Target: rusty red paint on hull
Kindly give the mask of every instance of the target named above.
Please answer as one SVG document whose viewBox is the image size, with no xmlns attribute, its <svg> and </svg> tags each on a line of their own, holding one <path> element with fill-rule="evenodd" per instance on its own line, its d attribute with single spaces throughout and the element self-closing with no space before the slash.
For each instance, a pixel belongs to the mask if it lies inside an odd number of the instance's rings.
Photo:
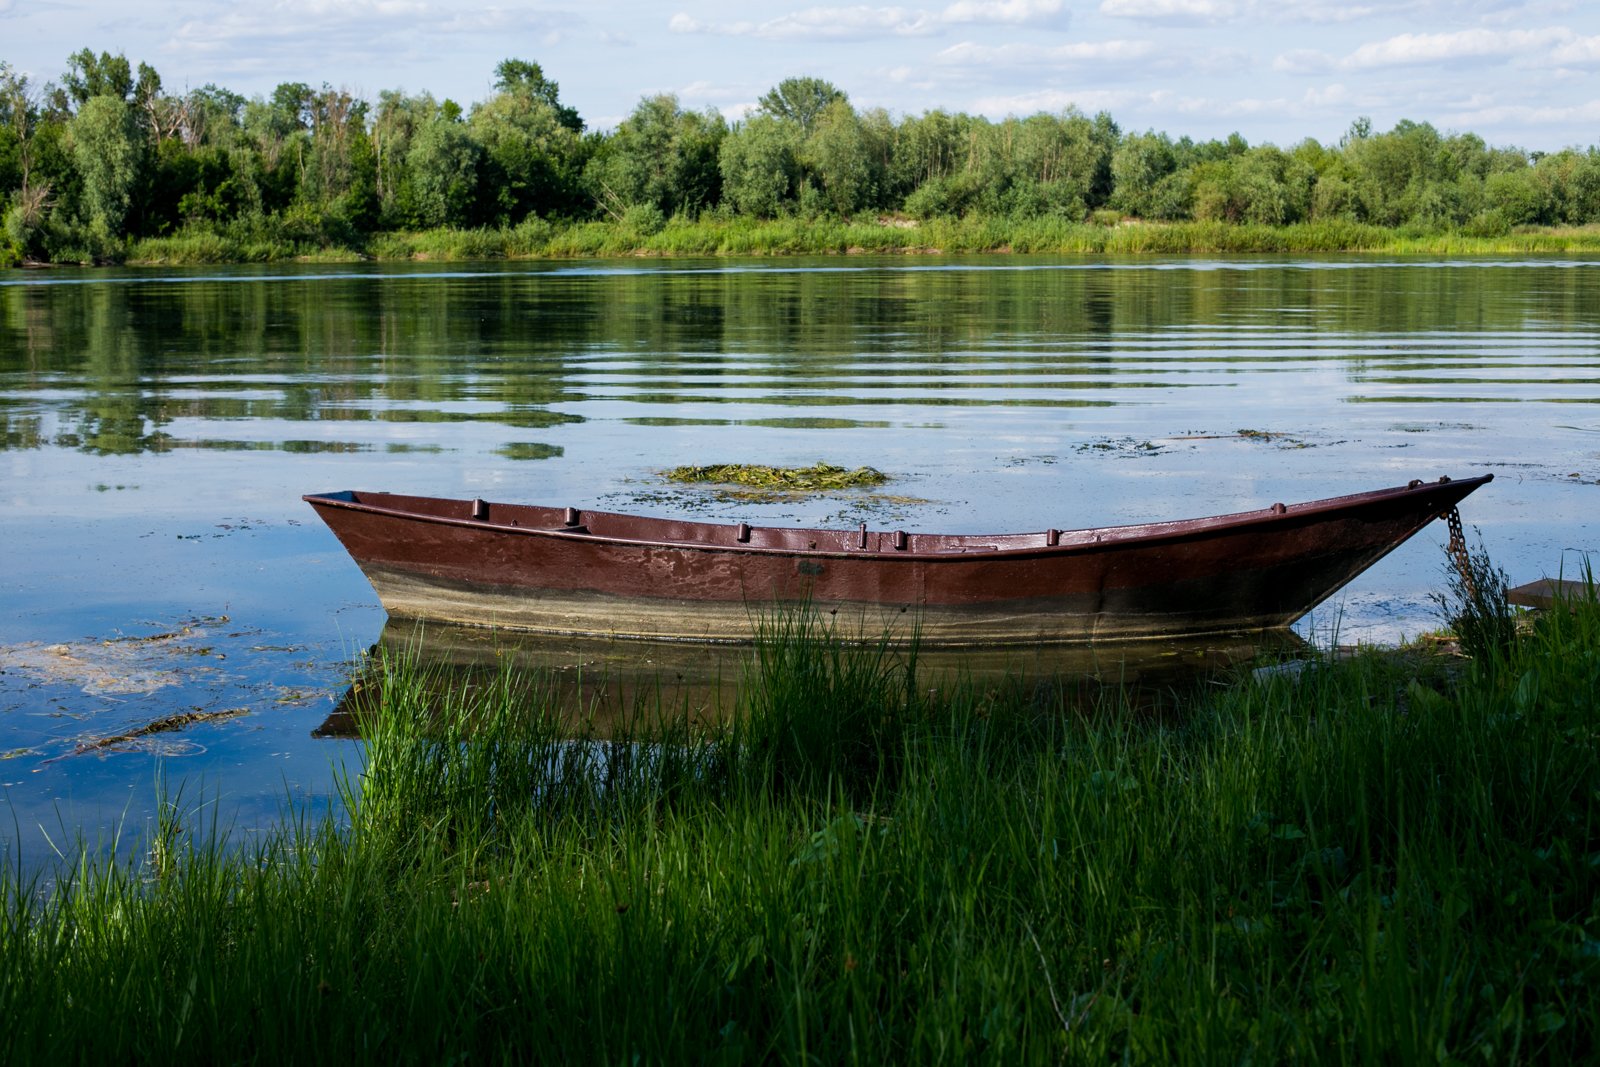
<svg viewBox="0 0 1600 1067">
<path fill-rule="evenodd" d="M 715 641 L 749 639 L 756 614 L 772 604 L 803 601 L 858 625 L 866 637 L 914 619 L 924 644 L 974 645 L 1167 636 L 1286 627 L 1493 476 L 1439 481 L 1230 515 L 1144 525 L 1001 535 L 940 535 L 891 531 L 758 528 L 556 508 L 357 492 L 305 496 L 363 569 L 391 614 L 539 631 Z"/>
</svg>

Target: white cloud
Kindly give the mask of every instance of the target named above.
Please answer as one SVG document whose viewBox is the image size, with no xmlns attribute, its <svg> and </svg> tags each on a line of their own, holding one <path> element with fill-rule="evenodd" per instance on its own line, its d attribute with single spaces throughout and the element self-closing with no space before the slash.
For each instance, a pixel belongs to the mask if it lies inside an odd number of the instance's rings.
<svg viewBox="0 0 1600 1067">
<path fill-rule="evenodd" d="M 1395 0 L 1385 3 L 1354 4 L 1335 0 L 1101 0 L 1097 9 L 1102 15 L 1164 25 L 1201 25 L 1237 22 L 1254 25 L 1342 24 L 1380 18 L 1411 17 L 1434 22 L 1442 20 L 1457 21 L 1466 16 L 1481 17 L 1486 21 L 1527 21 L 1535 16 L 1552 14 L 1565 6 L 1560 0 L 1475 0 Z"/>
<path fill-rule="evenodd" d="M 1586 65 L 1600 63 L 1600 36 L 1591 36 L 1587 37 L 1576 37 L 1562 44 L 1555 49 L 1552 57 L 1557 63 L 1573 65 Z"/>
<path fill-rule="evenodd" d="M 1099 13 L 1113 17 L 1137 19 L 1147 21 L 1188 23 L 1220 21 L 1231 18 L 1237 13 L 1238 5 L 1230 0 L 1102 0 L 1099 6 Z"/>
<path fill-rule="evenodd" d="M 1385 15 L 1392 15 L 1401 5 L 1359 5 L 1318 0 L 1310 2 L 1297 2 L 1290 0 L 1282 3 L 1253 5 L 1256 12 L 1273 18 L 1279 22 L 1344 23 L 1359 21 Z"/>
<path fill-rule="evenodd" d="M 1449 33 L 1419 34 L 1407 33 L 1362 45 L 1339 62 L 1341 67 L 1352 69 L 1456 62 L 1464 59 L 1507 58 L 1541 50 L 1571 38 L 1571 31 L 1555 27 L 1546 29 L 1501 31 L 1473 29 Z"/>
<path fill-rule="evenodd" d="M 899 7 L 879 8 L 852 7 L 848 8 L 812 8 L 790 13 L 762 22 L 740 21 L 720 23 L 703 23 L 682 13 L 675 14 L 669 22 L 669 29 L 676 33 L 694 33 L 779 40 L 811 39 L 816 40 L 854 39 L 881 36 L 919 36 L 937 32 L 938 27 L 928 13 Z"/>
<path fill-rule="evenodd" d="M 1284 74 L 1322 74 L 1339 67 L 1339 61 L 1326 53 L 1307 48 L 1296 48 L 1279 56 L 1272 61 L 1272 69 Z"/>
<path fill-rule="evenodd" d="M 430 41 L 464 37 L 517 34 L 550 42 L 559 31 L 577 24 L 577 17 L 563 12 L 534 12 L 493 4 L 472 6 L 448 4 L 439 0 L 280 0 L 266 5 L 228 5 L 224 11 L 182 22 L 163 44 L 164 52 L 224 53 L 236 49 L 247 49 L 252 60 L 263 59 L 262 53 L 281 48 L 303 55 L 310 41 L 326 47 L 348 48 L 367 54 L 384 49 L 382 41 L 413 40 L 417 48 L 425 49 Z"/>
<path fill-rule="evenodd" d="M 1223 97 L 1177 93 L 1171 90 L 1052 90 L 983 98 L 976 102 L 975 110 L 991 117 L 1044 111 L 1053 113 L 1072 106 L 1089 113 L 1108 109 L 1126 130 L 1143 118 L 1179 115 L 1228 119 L 1300 120 L 1309 113 L 1348 106 L 1357 99 L 1341 85 L 1331 85 L 1321 90 L 1308 91 L 1302 98 L 1272 97 Z M 1300 129 L 1292 139 L 1296 141 L 1311 131 Z M 1252 143 L 1265 143 L 1266 138 L 1251 138 Z"/>
<path fill-rule="evenodd" d="M 1063 0 L 960 0 L 945 7 L 939 17 L 944 23 L 951 24 L 982 23 L 1007 25 L 1054 24 L 1065 24 L 1069 16 Z"/>
<path fill-rule="evenodd" d="M 1363 44 L 1341 58 L 1320 51 L 1296 49 L 1281 53 L 1273 60 L 1272 70 L 1292 74 L 1318 74 L 1337 69 L 1351 71 L 1433 65 L 1455 65 L 1522 60 L 1560 65 L 1600 64 L 1600 36 L 1579 37 L 1566 27 L 1550 27 L 1528 30 L 1496 30 L 1477 28 L 1445 33 L 1406 33 Z"/>
<path fill-rule="evenodd" d="M 1005 67 L 1047 65 L 1065 65 L 1128 62 L 1147 59 L 1155 53 L 1156 47 L 1149 41 L 1131 40 L 1112 40 L 1103 42 L 1083 42 L 1054 45 L 1012 44 L 993 46 L 964 42 L 943 50 L 932 57 L 939 64 L 983 67 Z"/>
<path fill-rule="evenodd" d="M 667 28 L 676 33 L 760 38 L 770 40 L 839 40 L 936 35 L 952 25 L 988 24 L 1013 26 L 1032 25 L 1063 28 L 1069 17 L 1063 0 L 959 0 L 937 11 L 900 6 L 810 7 L 762 21 L 704 22 L 679 11 L 670 18 Z"/>
<path fill-rule="evenodd" d="M 1583 103 L 1568 105 L 1488 105 L 1458 112 L 1454 117 L 1455 122 L 1468 129 L 1490 126 L 1517 127 L 1528 125 L 1553 126 L 1592 126 L 1600 121 L 1600 100 L 1592 99 Z"/>
<path fill-rule="evenodd" d="M 1308 88 L 1304 95 L 1305 103 L 1312 107 L 1319 108 L 1348 106 L 1352 100 L 1352 95 L 1345 85 L 1338 83 L 1334 83 L 1321 88 Z"/>
<path fill-rule="evenodd" d="M 1009 96 L 992 96 L 980 98 L 972 104 L 976 112 L 996 119 L 1009 115 L 1025 115 L 1043 112 L 1056 113 L 1072 107 L 1091 114 L 1103 110 L 1119 113 L 1123 111 L 1140 111 L 1157 102 L 1162 94 L 1131 91 L 1103 90 L 1064 90 L 1052 89 L 1028 92 Z"/>
</svg>

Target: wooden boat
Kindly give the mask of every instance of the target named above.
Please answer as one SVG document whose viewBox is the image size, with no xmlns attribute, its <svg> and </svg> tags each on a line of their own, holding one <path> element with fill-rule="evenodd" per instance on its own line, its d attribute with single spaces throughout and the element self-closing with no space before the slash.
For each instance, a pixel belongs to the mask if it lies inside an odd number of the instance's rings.
<svg viewBox="0 0 1600 1067">
<path fill-rule="evenodd" d="M 835 620 L 840 636 L 911 638 L 926 646 L 974 646 L 1134 639 L 1262 630 L 1288 626 L 1491 478 L 1430 482 L 1207 518 L 1091 529 L 981 535 L 932 534 L 901 531 L 796 529 L 699 522 L 585 510 L 349 491 L 306 495 L 309 502 L 360 566 L 391 616 L 551 633 L 719 642 L 748 640 L 774 604 L 805 603 Z"/>
</svg>

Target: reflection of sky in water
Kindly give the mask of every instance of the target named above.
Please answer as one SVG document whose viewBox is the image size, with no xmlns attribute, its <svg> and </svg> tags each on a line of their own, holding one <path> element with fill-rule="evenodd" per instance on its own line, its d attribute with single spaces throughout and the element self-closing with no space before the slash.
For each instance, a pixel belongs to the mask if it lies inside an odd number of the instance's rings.
<svg viewBox="0 0 1600 1067">
<path fill-rule="evenodd" d="M 1600 544 L 1600 308 L 1591 297 L 1597 264 L 1208 261 L 1037 262 L 1020 258 L 971 262 L 887 260 L 506 265 L 468 271 L 405 267 L 15 273 L 0 280 L 0 646 L 18 650 L 0 668 L 0 776 L 24 839 L 63 823 L 98 833 L 124 813 L 135 828 L 150 808 L 157 762 L 204 787 L 241 826 L 270 817 L 288 796 L 328 797 L 331 762 L 354 751 L 345 742 L 310 739 L 338 691 L 349 656 L 375 639 L 383 617 L 361 575 L 298 498 L 305 491 L 368 487 L 808 525 L 878 519 L 905 528 L 972 532 L 1096 525 L 1207 514 L 1450 475 L 1497 474 L 1463 509 L 1514 582 L 1532 580 Z M 818 460 L 885 469 L 900 500 L 866 512 L 848 497 L 753 504 L 662 485 L 664 468 L 713 462 L 809 464 Z M 1315 615 L 1348 638 L 1391 640 L 1436 624 L 1429 593 L 1441 584 L 1443 527 L 1402 548 Z M 174 672 L 150 694 L 100 691 L 38 667 L 47 646 L 88 650 L 226 615 L 228 624 L 202 625 L 208 652 L 139 668 Z M 140 748 L 72 754 L 85 738 L 111 736 L 175 713 L 240 709 L 247 713 L 196 724 Z"/>
</svg>

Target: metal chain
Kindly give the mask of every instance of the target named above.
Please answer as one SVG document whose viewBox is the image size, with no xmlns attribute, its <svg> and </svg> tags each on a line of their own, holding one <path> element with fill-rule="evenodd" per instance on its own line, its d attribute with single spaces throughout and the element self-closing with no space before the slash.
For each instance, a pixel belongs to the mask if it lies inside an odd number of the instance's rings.
<svg viewBox="0 0 1600 1067">
<path fill-rule="evenodd" d="M 1476 600 L 1478 594 L 1472 572 L 1470 556 L 1458 509 L 1453 505 L 1444 516 L 1449 529 L 1448 550 L 1461 576 L 1464 588 L 1470 598 Z"/>
</svg>

